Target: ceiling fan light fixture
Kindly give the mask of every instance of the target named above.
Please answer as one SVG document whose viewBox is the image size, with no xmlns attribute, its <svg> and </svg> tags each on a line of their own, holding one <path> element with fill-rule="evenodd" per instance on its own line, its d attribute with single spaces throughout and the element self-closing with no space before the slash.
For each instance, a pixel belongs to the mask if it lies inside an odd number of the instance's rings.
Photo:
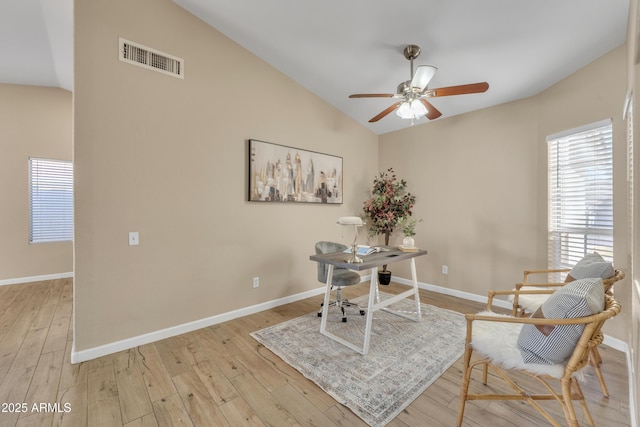
<svg viewBox="0 0 640 427">
<path fill-rule="evenodd" d="M 407 119 L 418 119 L 423 116 L 427 114 L 427 110 L 425 106 L 417 98 L 411 101 L 407 101 L 403 102 L 397 110 L 396 113 L 400 118 Z"/>
<path fill-rule="evenodd" d="M 423 103 L 416 99 L 411 102 L 411 108 L 416 118 L 422 117 L 423 116 L 427 114 L 427 109 Z"/>
</svg>

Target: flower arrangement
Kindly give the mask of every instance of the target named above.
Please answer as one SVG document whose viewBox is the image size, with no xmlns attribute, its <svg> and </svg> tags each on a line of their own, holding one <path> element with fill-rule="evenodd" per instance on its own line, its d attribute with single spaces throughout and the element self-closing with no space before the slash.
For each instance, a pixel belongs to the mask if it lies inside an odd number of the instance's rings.
<svg viewBox="0 0 640 427">
<path fill-rule="evenodd" d="M 407 216 L 409 217 L 404 217 L 399 220 L 398 224 L 402 229 L 404 236 L 408 237 L 412 237 L 416 235 L 415 228 L 417 223 L 421 222 L 422 219 L 417 220 L 411 216 Z"/>
<path fill-rule="evenodd" d="M 373 182 L 372 197 L 364 202 L 363 209 L 366 216 L 369 220 L 369 235 L 373 237 L 381 234 L 385 236 L 385 245 L 389 245 L 389 239 L 391 234 L 398 225 L 400 220 L 411 216 L 411 210 L 415 204 L 416 197 L 410 193 L 406 191 L 407 183 L 404 179 L 397 179 L 392 167 L 386 171 L 381 173 L 375 177 Z"/>
</svg>

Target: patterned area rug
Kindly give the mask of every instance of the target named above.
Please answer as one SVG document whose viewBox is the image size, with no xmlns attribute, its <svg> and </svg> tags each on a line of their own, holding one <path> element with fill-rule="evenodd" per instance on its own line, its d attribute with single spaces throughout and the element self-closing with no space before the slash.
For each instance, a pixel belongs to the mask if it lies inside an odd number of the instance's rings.
<svg viewBox="0 0 640 427">
<path fill-rule="evenodd" d="M 374 312 L 369 354 L 364 356 L 320 334 L 320 320 L 315 312 L 254 332 L 250 335 L 319 386 L 336 400 L 349 408 L 371 426 L 384 426 L 413 401 L 463 354 L 466 325 L 463 315 L 422 303 L 422 322 L 416 322 L 382 311 Z M 360 316 L 356 308 L 347 312 L 348 322 L 342 324 L 339 312 L 335 308 L 329 311 L 327 330 L 359 346 L 363 341 L 366 316 Z M 412 299 L 406 299 L 392 305 L 392 309 L 409 312 L 415 307 Z M 366 306 L 366 295 L 352 300 Z M 382 300 L 390 295 L 381 293 Z"/>
</svg>

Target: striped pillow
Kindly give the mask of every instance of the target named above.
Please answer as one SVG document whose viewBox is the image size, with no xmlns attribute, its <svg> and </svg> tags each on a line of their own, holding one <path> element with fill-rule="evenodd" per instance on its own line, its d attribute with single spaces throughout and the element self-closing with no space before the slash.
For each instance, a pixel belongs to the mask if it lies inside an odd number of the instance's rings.
<svg viewBox="0 0 640 427">
<path fill-rule="evenodd" d="M 524 324 L 518 337 L 518 345 L 524 362 L 550 365 L 564 363 L 571 355 L 584 329 L 584 325 L 560 325 L 540 326 Z M 604 288 L 601 278 L 586 278 L 573 281 L 554 292 L 540 307 L 532 316 L 546 318 L 578 318 L 601 312 L 604 308 Z"/>
<path fill-rule="evenodd" d="M 604 279 L 607 279 L 611 277 L 615 274 L 612 263 L 605 260 L 601 255 L 594 251 L 592 254 L 588 254 L 579 261 L 567 275 L 565 281 L 568 283 L 574 280 L 592 277 L 600 277 Z"/>
</svg>

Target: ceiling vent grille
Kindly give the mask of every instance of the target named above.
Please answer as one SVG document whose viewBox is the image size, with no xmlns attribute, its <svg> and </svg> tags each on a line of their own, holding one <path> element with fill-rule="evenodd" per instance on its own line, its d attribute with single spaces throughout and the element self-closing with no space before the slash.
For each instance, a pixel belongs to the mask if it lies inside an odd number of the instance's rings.
<svg viewBox="0 0 640 427">
<path fill-rule="evenodd" d="M 136 65 L 176 77 L 180 78 L 184 78 L 184 60 L 182 59 L 121 38 L 119 40 L 119 57 L 121 61 Z"/>
</svg>

